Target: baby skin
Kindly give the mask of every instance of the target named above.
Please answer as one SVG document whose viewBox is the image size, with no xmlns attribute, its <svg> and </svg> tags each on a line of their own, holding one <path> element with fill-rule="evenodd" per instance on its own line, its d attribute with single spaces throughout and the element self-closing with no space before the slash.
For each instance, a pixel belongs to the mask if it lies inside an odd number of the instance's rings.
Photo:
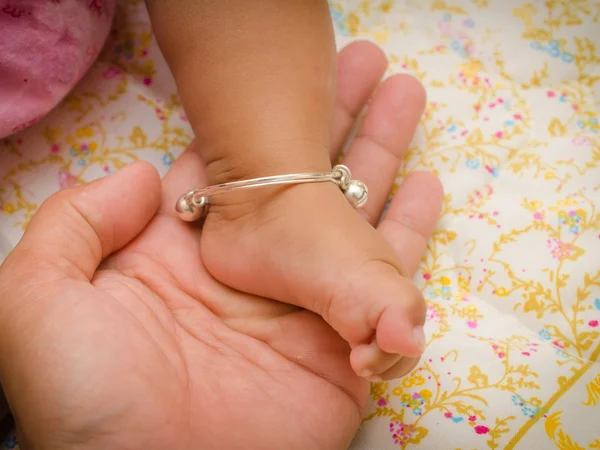
<svg viewBox="0 0 600 450">
<path fill-rule="evenodd" d="M 202 259 L 210 275 L 236 290 L 294 305 L 318 313 L 352 347 L 350 362 L 357 375 L 372 380 L 397 378 L 415 365 L 427 342 L 423 330 L 425 304 L 420 292 L 414 287 L 400 255 L 373 230 L 383 208 L 385 200 L 424 107 L 426 95 L 418 82 L 408 77 L 395 77 L 380 88 L 369 115 L 345 160 L 355 176 L 367 184 L 373 198 L 359 215 L 351 208 L 334 184 L 305 185 L 282 189 L 260 189 L 213 198 L 202 236 Z M 359 58 L 336 65 L 334 41 L 326 0 L 200 2 L 180 0 L 176 9 L 161 2 L 150 2 L 150 11 L 157 38 L 176 79 L 197 139 L 197 150 L 207 167 L 207 184 L 291 173 L 329 171 L 357 114 L 371 94 L 387 66 L 381 53 L 363 48 Z M 426 203 L 430 215 L 436 215 L 440 206 L 439 184 L 430 176 L 424 195 L 414 197 Z M 424 246 L 428 230 L 413 229 L 418 218 L 405 217 L 407 229 L 414 233 L 414 245 Z M 369 78 L 359 89 L 343 76 L 346 70 Z M 378 165 L 378 173 L 367 177 L 362 166 L 370 159 Z M 337 71 L 343 97 L 335 99 Z M 196 177 L 190 186 L 181 186 L 182 193 L 199 181 Z"/>
<path fill-rule="evenodd" d="M 372 199 L 359 214 L 353 210 L 335 185 L 329 183 L 247 191 L 213 198 L 202 236 L 201 256 L 207 270 L 215 279 L 238 291 L 283 302 L 318 313 L 351 347 L 350 363 L 357 375 L 373 381 L 398 377 L 414 366 L 427 345 L 423 328 L 426 303 L 412 282 L 401 252 L 394 251 L 374 229 L 397 171 L 425 105 L 425 93 L 418 81 L 406 76 L 393 78 L 380 87 L 371 104 L 369 114 L 345 159 L 354 176 L 368 185 Z M 148 4 L 157 39 L 174 74 L 197 139 L 196 150 L 206 165 L 207 184 L 289 173 L 330 171 L 356 116 L 371 95 L 386 67 L 384 55 L 364 43 L 355 58 L 343 59 L 336 70 L 335 46 L 326 0 L 265 0 L 260 2 L 179 0 L 177 7 L 153 0 Z M 407 232 L 413 233 L 412 245 L 423 247 L 440 208 L 440 186 L 433 177 L 428 177 L 422 193 L 413 193 L 427 210 L 426 228 L 417 228 L 420 218 L 404 217 Z M 198 174 L 181 187 L 181 194 L 201 182 Z M 364 165 L 370 160 L 378 166 L 377 174 L 365 173 Z M 348 73 L 367 78 L 367 82 L 357 87 Z M 337 80 L 342 97 L 335 97 Z"/>
</svg>

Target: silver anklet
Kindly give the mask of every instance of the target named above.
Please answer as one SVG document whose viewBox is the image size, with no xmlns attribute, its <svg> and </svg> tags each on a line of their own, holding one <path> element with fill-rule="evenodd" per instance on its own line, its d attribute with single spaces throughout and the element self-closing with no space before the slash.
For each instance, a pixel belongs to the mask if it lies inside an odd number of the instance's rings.
<svg viewBox="0 0 600 450">
<path fill-rule="evenodd" d="M 180 218 L 185 221 L 192 222 L 204 218 L 208 210 L 210 197 L 230 192 L 239 189 L 247 189 L 268 186 L 326 182 L 332 182 L 338 186 L 353 208 L 361 208 L 368 200 L 368 187 L 360 181 L 352 179 L 350 170 L 345 165 L 336 165 L 331 172 L 323 173 L 309 173 L 274 176 L 232 182 L 201 188 L 195 188 L 180 197 L 176 205 L 176 210 Z"/>
</svg>

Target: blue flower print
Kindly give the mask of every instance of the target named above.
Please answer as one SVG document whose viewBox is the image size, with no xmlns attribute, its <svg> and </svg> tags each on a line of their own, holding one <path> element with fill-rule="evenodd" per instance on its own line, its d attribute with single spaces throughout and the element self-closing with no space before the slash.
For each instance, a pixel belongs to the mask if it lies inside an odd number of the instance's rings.
<svg viewBox="0 0 600 450">
<path fill-rule="evenodd" d="M 466 161 L 466 167 L 470 168 L 471 169 L 476 169 L 479 167 L 480 163 L 479 159 L 472 158 L 468 158 Z"/>
<path fill-rule="evenodd" d="M 543 329 L 539 331 L 538 334 L 542 340 L 546 341 L 550 341 L 551 340 L 551 336 L 550 331 L 546 329 Z"/>
</svg>

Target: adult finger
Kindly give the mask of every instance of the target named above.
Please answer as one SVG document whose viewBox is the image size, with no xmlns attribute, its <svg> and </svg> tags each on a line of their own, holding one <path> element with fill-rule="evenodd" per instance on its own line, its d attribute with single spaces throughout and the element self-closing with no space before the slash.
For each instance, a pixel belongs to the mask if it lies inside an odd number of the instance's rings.
<svg viewBox="0 0 600 450">
<path fill-rule="evenodd" d="M 400 186 L 391 203 L 386 215 L 378 227 L 379 231 L 395 251 L 408 274 L 412 277 L 418 268 L 419 263 L 425 252 L 427 243 L 436 226 L 441 210 L 443 199 L 443 188 L 438 178 L 430 172 L 414 172 L 408 176 Z"/>
<path fill-rule="evenodd" d="M 331 156 L 334 161 L 342 149 L 346 139 L 352 128 L 357 118 L 383 76 L 387 67 L 387 58 L 381 49 L 374 44 L 367 41 L 355 41 L 341 50 L 338 56 L 338 69 L 337 92 L 334 110 L 331 150 Z"/>
<path fill-rule="evenodd" d="M 370 104 L 366 115 L 343 161 L 352 171 L 353 177 L 364 182 L 369 190 L 369 201 L 360 211 L 372 225 L 377 223 L 398 173 L 402 161 L 407 151 L 425 107 L 426 96 L 424 89 L 418 80 L 408 75 L 397 75 L 387 79 L 377 90 Z"/>
</svg>

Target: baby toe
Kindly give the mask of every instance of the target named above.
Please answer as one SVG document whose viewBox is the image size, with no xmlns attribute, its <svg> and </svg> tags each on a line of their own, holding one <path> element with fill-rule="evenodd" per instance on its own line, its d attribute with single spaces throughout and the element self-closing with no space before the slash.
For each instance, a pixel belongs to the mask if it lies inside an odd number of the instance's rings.
<svg viewBox="0 0 600 450">
<path fill-rule="evenodd" d="M 367 346 L 375 337 L 378 348 L 385 353 L 411 357 L 416 357 L 422 354 L 427 344 L 423 328 L 426 310 L 425 302 L 421 293 L 410 280 L 404 277 L 392 265 L 374 260 L 371 264 L 362 264 L 360 270 L 351 273 L 345 289 L 339 289 L 333 305 L 327 311 L 331 313 L 325 319 L 351 344 L 352 348 L 366 352 Z"/>
<path fill-rule="evenodd" d="M 376 341 L 370 342 L 372 343 L 359 345 L 352 349 L 350 356 L 351 366 L 357 375 L 366 379 L 377 381 L 377 377 L 396 366 L 403 357 L 397 354 L 386 353 L 378 346 Z"/>
</svg>

